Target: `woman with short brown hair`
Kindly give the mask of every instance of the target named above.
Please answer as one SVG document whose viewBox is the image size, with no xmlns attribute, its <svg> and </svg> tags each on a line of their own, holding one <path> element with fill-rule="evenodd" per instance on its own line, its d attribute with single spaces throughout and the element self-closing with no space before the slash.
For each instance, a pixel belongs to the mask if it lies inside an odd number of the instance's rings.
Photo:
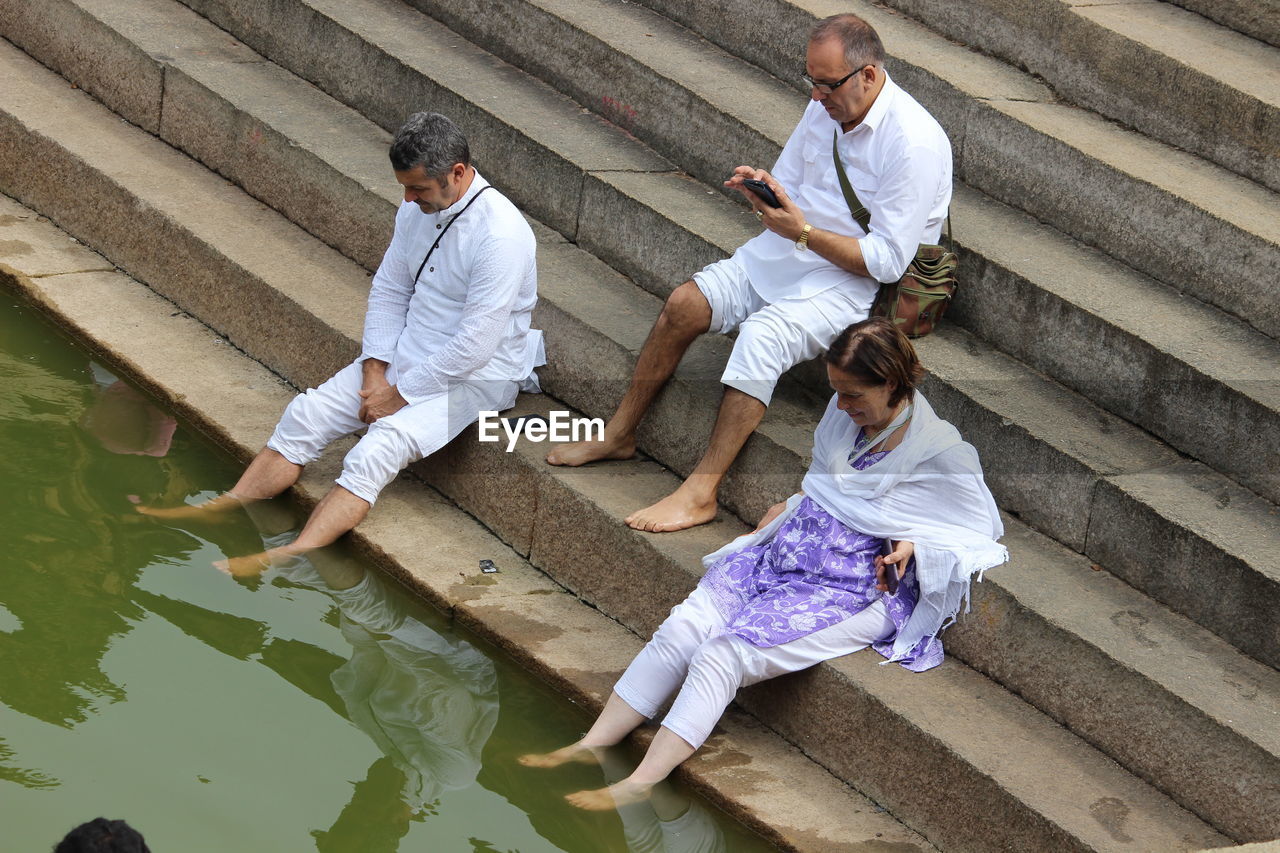
<svg viewBox="0 0 1280 853">
<path fill-rule="evenodd" d="M 801 492 L 767 510 L 757 529 L 703 559 L 707 572 L 691 595 L 676 607 L 620 679 L 596 723 L 580 741 L 555 752 L 521 759 L 532 766 L 552 766 L 615 743 L 677 695 L 641 764 L 631 776 L 607 788 L 568 795 L 571 802 L 586 808 L 608 808 L 640 798 L 703 743 L 738 688 L 868 647 L 914 672 L 933 668 L 943 659 L 940 631 L 955 618 L 967 597 L 970 578 L 1008 559 L 997 540 L 1004 530 L 973 450 L 952 425 L 938 417 L 916 388 L 924 373 L 910 341 L 885 318 L 873 318 L 845 328 L 824 356 L 834 394 L 815 432 L 814 457 Z"/>
</svg>

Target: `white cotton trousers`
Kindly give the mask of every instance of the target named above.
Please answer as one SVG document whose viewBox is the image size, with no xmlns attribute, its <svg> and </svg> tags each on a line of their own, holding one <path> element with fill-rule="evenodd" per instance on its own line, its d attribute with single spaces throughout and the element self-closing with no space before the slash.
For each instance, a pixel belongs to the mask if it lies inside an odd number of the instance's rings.
<svg viewBox="0 0 1280 853">
<path fill-rule="evenodd" d="M 759 648 L 735 635 L 724 633 L 727 622 L 714 605 L 710 594 L 699 586 L 682 604 L 676 606 L 614 687 L 614 692 L 636 712 L 653 719 L 673 694 L 678 694 L 661 724 L 695 748 L 701 747 L 739 688 L 848 654 L 890 636 L 895 628 L 881 600 L 841 622 L 798 639 L 771 648 Z"/>
<path fill-rule="evenodd" d="M 769 303 L 753 288 L 744 268 L 733 257 L 709 265 L 694 275 L 693 280 L 710 305 L 712 313 L 710 331 L 724 335 L 737 329 L 738 334 L 721 379 L 723 384 L 741 391 L 768 405 L 779 377 L 793 366 L 822 354 L 845 328 L 868 317 L 875 295 L 875 289 L 855 290 L 841 286 L 832 287 L 808 297 L 785 298 Z"/>
<path fill-rule="evenodd" d="M 478 419 L 480 411 L 500 411 L 513 406 L 520 383 L 507 380 L 470 380 L 454 382 L 445 394 L 434 395 L 377 420 L 345 457 L 337 484 L 372 505 L 383 488 L 406 466 L 437 451 Z M 329 442 L 367 427 L 358 417 L 363 383 L 362 363 L 357 361 L 338 372 L 323 384 L 293 398 L 266 446 L 296 465 L 306 465 L 318 458 Z M 387 378 L 394 385 L 396 377 L 394 364 L 388 369 Z"/>
</svg>

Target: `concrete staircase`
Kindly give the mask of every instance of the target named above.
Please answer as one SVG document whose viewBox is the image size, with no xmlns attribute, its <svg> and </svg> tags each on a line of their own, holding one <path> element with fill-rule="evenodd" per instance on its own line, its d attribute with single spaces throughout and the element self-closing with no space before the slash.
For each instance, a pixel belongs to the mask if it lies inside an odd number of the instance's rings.
<svg viewBox="0 0 1280 853">
<path fill-rule="evenodd" d="M 463 124 L 481 170 L 537 221 L 541 301 L 536 321 L 549 335 L 548 397 L 523 399 L 521 411 L 571 407 L 594 416 L 609 413 L 667 291 L 756 232 L 754 220 L 716 188 L 737 162 L 770 164 L 804 105 L 792 85 L 813 16 L 852 8 L 879 28 L 893 57 L 890 69 L 952 132 L 960 178 L 953 210 L 966 278 L 950 324 L 919 346 L 931 374 L 925 392 L 979 449 L 1006 519 L 1012 560 L 975 589 L 975 611 L 946 634 L 951 660 L 920 677 L 859 654 L 744 693 L 743 706 L 943 850 L 1177 850 L 1280 837 L 1280 451 L 1279 202 L 1270 178 L 1278 134 L 1170 148 L 1140 115 L 1095 114 L 1057 100 L 1092 101 L 999 44 L 977 46 L 1033 68 L 1044 82 L 870 4 L 555 0 L 440 0 L 415 8 L 392 0 L 47 0 L 39 6 L 0 0 L 0 32 L 61 78 L 9 47 L 1 53 L 0 189 L 44 213 L 298 387 L 316 383 L 354 355 L 369 272 L 378 263 L 398 196 L 384 160 L 388 133 L 413 109 L 436 108 Z M 799 483 L 823 390 L 812 367 L 798 368 L 726 483 L 722 517 L 704 528 L 654 537 L 625 529 L 619 517 L 670 490 L 695 462 L 713 417 L 726 341 L 701 341 L 646 423 L 640 444 L 653 459 L 562 471 L 540 463 L 545 448 L 525 444 L 510 455 L 465 436 L 419 473 L 549 575 L 642 635 L 697 581 L 699 560 Z M 1242 84 L 1231 101 L 1264 126 L 1274 101 Z M 1041 31 L 1012 22 L 1005 42 L 1035 44 Z M 1158 2 L 1126 5 L 1131 15 L 1185 15 Z M 1258 62 L 1276 67 L 1276 48 L 1249 40 Z M 1090 9 L 1041 11 L 1062 24 Z M 1110 73 L 1101 84 L 1123 92 L 1127 78 Z M 1099 43 L 1129 38 L 1114 27 Z"/>
</svg>

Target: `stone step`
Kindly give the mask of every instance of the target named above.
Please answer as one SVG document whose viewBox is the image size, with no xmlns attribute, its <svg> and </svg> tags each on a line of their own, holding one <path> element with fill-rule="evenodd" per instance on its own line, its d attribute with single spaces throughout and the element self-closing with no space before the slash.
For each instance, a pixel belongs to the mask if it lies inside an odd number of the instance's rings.
<svg viewBox="0 0 1280 853">
<path fill-rule="evenodd" d="M 1275 0 L 1168 0 L 1176 5 L 1197 13 L 1213 21 L 1237 32 L 1265 42 L 1273 46 L 1280 47 L 1280 3 Z"/>
<path fill-rule="evenodd" d="M 955 203 L 957 239 L 966 252 L 967 292 L 956 304 L 955 315 L 998 346 L 1233 478 L 1272 501 L 1280 500 L 1280 390 L 1273 381 L 1280 370 L 1280 345 L 1200 302 L 1185 298 L 1020 213 L 960 186 Z M 242 39 L 255 40 L 285 66 L 381 122 L 390 111 L 384 103 L 400 96 L 400 89 L 427 73 L 456 77 L 452 64 L 431 66 L 428 37 L 437 25 L 392 0 L 281 0 L 269 7 L 233 8 L 236 0 L 199 0 L 199 5 Z M 661 295 L 700 266 L 732 249 L 754 230 L 752 217 L 714 191 L 675 173 L 591 169 L 584 163 L 576 230 L 547 221 L 582 247 Z M 505 168 L 509 159 L 496 152 L 480 165 L 503 186 L 527 185 L 511 194 L 518 203 L 529 193 L 527 176 L 539 170 Z M 344 53 L 365 58 L 336 67 L 300 49 L 317 32 Z M 503 118 L 502 139 L 518 132 L 504 122 L 524 121 L 538 133 L 553 121 L 525 102 L 520 113 Z M 477 104 L 486 104 L 492 83 L 456 80 Z M 481 148 L 496 117 L 482 119 L 468 106 L 464 118 L 475 118 Z M 1223 435 L 1209 438 L 1199 424 L 1219 421 L 1223 410 L 1235 413 L 1221 424 Z M 427 34 L 411 45 L 393 40 L 409 31 Z M 451 89 L 443 106 L 466 100 Z M 569 161 L 549 150 L 545 155 L 558 166 Z M 475 48 L 459 48 L 460 66 Z M 443 43 L 466 44 L 450 33 Z M 1163 319 L 1159 328 L 1150 322 L 1154 313 Z M 525 208 L 543 219 L 535 206 Z"/>
<path fill-rule="evenodd" d="M 217 334 L 48 223 L 32 211 L 0 195 L 0 289 L 26 297 L 122 371 L 167 402 L 235 457 L 246 460 L 258 449 L 294 390 L 258 363 L 223 343 Z M 514 657 L 520 664 L 587 709 L 598 711 L 617 677 L 641 646 L 641 640 L 623 626 L 573 597 L 441 495 L 420 482 L 402 477 L 385 490 L 374 513 L 353 537 L 360 548 L 409 589 Z M 731 711 L 703 753 L 686 764 L 683 774 L 697 790 L 786 850 L 824 853 L 887 845 L 904 850 L 933 851 L 933 846 L 741 712 Z M 330 487 L 343 447 L 310 466 L 297 490 L 304 503 L 313 503 Z M 502 568 L 498 576 L 459 576 L 458 566 L 474 566 L 480 557 L 492 559 Z"/>
<path fill-rule="evenodd" d="M 1274 508 L 1200 465 L 1184 462 L 1171 450 L 954 328 L 919 343 L 932 372 L 928 394 L 993 464 L 988 478 L 1003 507 L 1076 550 L 1088 554 L 1158 599 L 1196 619 L 1263 661 L 1280 665 L 1280 641 L 1271 614 L 1280 600 Z M 153 63 L 169 62 L 161 135 L 371 269 L 378 261 L 398 195 L 385 180 L 384 133 L 298 79 L 242 48 L 223 61 L 172 56 L 162 61 L 135 47 Z M 544 383 L 559 398 L 595 416 L 608 416 L 625 386 L 634 358 L 661 305 L 601 263 L 542 229 L 542 323 L 554 345 Z M 797 487 L 810 439 L 812 414 L 825 396 L 800 394 L 784 384 L 779 401 L 731 474 L 724 492 L 726 505 L 751 520 Z M 646 422 L 640 442 L 667 466 L 686 475 L 696 463 L 713 418 L 727 343 L 718 339 L 700 341 Z M 225 34 L 170 2 L 152 2 L 143 32 L 135 32 L 137 17 L 116 18 L 100 9 L 95 21 L 121 43 L 165 42 L 165 26 L 181 33 L 194 57 L 210 57 L 225 45 Z M 1200 589 L 1206 565 L 1224 594 L 1204 597 Z M 1116 518 L 1144 518 L 1141 537 L 1116 524 Z M 107 40 L 102 33 L 69 31 L 82 43 Z M 1150 572 L 1148 554 L 1176 571 Z M 120 63 L 135 62 L 133 53 L 124 50 Z M 556 351 L 589 356 L 557 359 Z M 296 110 L 280 111 L 283 103 L 302 105 Z M 1140 488 L 1133 498 L 1126 477 Z"/>
<path fill-rule="evenodd" d="M 697 575 L 697 556 L 744 527 L 726 516 L 715 526 L 664 536 L 640 535 L 617 521 L 634 503 L 674 487 L 675 479 L 652 463 L 631 463 L 569 471 L 547 467 L 537 458 L 543 448 L 526 445 L 510 457 L 497 447 L 463 439 L 427 466 L 423 472 L 466 508 L 483 516 L 498 534 L 566 584 L 638 630 L 650 630 L 673 599 L 687 590 Z M 950 663 L 949 693 L 916 699 L 919 718 L 897 723 L 886 717 L 896 705 L 875 696 L 890 669 L 869 665 L 856 683 L 869 682 L 876 714 L 890 727 L 933 725 L 928 767 L 947 762 L 981 794 L 1001 797 L 999 829 L 985 828 L 983 833 L 1029 833 L 1054 849 L 1105 846 L 1116 838 L 1103 832 L 1097 819 L 1115 828 L 1115 808 L 1133 810 L 1120 832 L 1153 849 L 1174 849 L 1204 835 L 1166 801 L 1028 707 L 958 664 Z M 168 222 L 170 268 L 156 271 L 156 285 L 185 307 L 189 275 L 190 260 L 203 261 L 204 246 L 278 237 L 253 216 L 256 205 L 242 195 L 238 202 L 213 190 L 222 183 L 156 140 L 90 109 L 87 100 L 23 58 L 5 55 L 5 75 L 20 82 L 23 95 L 5 96 L 9 129 L 16 109 L 26 129 L 5 134 L 15 141 L 5 152 L 23 155 L 16 142 L 41 148 L 41 159 L 56 171 L 80 174 L 82 191 L 95 172 L 103 178 L 91 185 L 106 220 L 128 229 Z M 904 778 L 897 764 L 865 785 L 884 785 L 885 803 L 911 803 L 899 811 L 933 837 L 962 839 L 975 830 L 969 816 L 957 822 L 942 806 L 915 803 L 924 780 Z M 239 302 L 203 318 L 223 334 L 242 326 L 241 314 L 258 310 L 252 294 L 258 282 L 278 278 L 284 291 L 297 286 L 275 263 L 260 259 L 254 269 L 227 276 L 223 285 L 243 295 Z M 325 353 L 336 349 L 314 338 L 316 327 L 337 339 L 341 323 L 318 318 L 300 324 L 287 315 L 306 310 L 297 296 L 281 304 L 276 345 Z M 986 703 L 961 717 L 996 716 L 987 732 L 995 741 L 965 742 L 961 730 L 930 720 L 925 704 L 963 709 L 965 696 L 982 694 Z M 1044 797 L 1051 784 L 1028 776 L 1033 768 L 1061 768 L 1064 762 L 1089 778 L 1091 797 L 1070 805 Z M 326 274 L 314 269 L 307 286 L 322 292 L 339 291 L 333 280 L 353 275 L 350 263 L 316 244 L 310 255 L 333 265 Z M 1029 739 L 1030 766 L 1008 766 L 989 753 L 992 742 Z M 145 179 L 112 162 L 98 168 L 102 148 L 120 153 L 121 162 L 147 165 Z M 37 192 L 41 207 L 63 210 L 75 204 L 46 189 Z M 241 224 L 241 235 L 216 234 L 208 223 L 212 220 Z M 235 332 L 228 338 L 260 359 L 264 348 Z M 325 315 L 350 315 L 350 305 L 333 302 L 317 308 Z M 823 684 L 823 692 L 850 689 L 847 674 Z M 184 201 L 192 196 L 204 199 L 199 211 L 183 217 Z M 573 483 L 598 483 L 600 491 L 565 491 Z M 130 221 L 113 215 L 128 199 L 134 214 Z M 628 566 L 626 571 L 600 572 L 606 553 L 611 566 Z M 14 156 L 19 175 L 34 157 Z M 828 705 L 847 705 L 838 692 L 823 700 Z M 62 134 L 61 122 L 92 133 Z M 312 369 L 329 370 L 341 363 L 331 358 Z M 114 244 L 113 235 L 98 233 L 95 242 Z M 832 752 L 828 767 L 850 759 Z M 546 409 L 556 403 L 544 399 L 531 402 Z M 275 370 L 292 366 L 265 358 Z M 784 725 L 768 712 L 761 712 L 774 725 Z M 114 260 L 129 267 L 127 256 Z"/>
<path fill-rule="evenodd" d="M 1280 188 L 1280 50 L 1169 3 L 1147 0 L 1099 4 L 1074 0 L 1041 0 L 1012 4 L 989 0 L 958 5 L 941 0 L 891 0 L 889 5 L 927 23 L 938 31 L 1038 74 L 1066 100 L 1081 105 L 1153 137 L 1202 156 L 1275 190 Z"/>
<path fill-rule="evenodd" d="M 689 3 L 684 0 L 637 0 L 646 6 L 679 22 L 725 49 L 787 80 L 796 73 L 795 53 L 814 19 L 851 10 L 874 24 L 896 59 L 917 62 L 925 74 L 908 87 L 913 92 L 926 92 L 931 81 L 967 79 L 976 65 L 925 37 L 909 46 L 897 33 L 922 28 L 892 13 L 901 10 L 950 39 L 978 49 L 1037 75 L 1066 99 L 1180 149 L 1202 156 L 1274 190 L 1280 189 L 1275 47 L 1240 35 L 1195 14 L 1155 0 L 1109 3 L 1050 0 L 1006 4 L 993 0 L 960 4 L 939 0 L 891 0 L 888 11 L 865 0 L 719 0 Z M 1244 3 L 1185 0 L 1216 9 L 1244 5 L 1263 22 L 1255 34 L 1275 31 L 1274 0 Z"/>
<path fill-rule="evenodd" d="M 938 115 L 951 134 L 959 177 L 989 195 L 1014 206 L 1156 278 L 1233 313 L 1273 337 L 1280 337 L 1280 310 L 1257 298 L 1280 266 L 1280 195 L 1204 160 L 1122 128 L 1090 112 L 1055 102 L 1051 92 L 1030 77 L 993 59 L 985 59 L 881 10 L 888 47 L 906 44 L 912 59 L 893 58 L 891 73 L 921 56 L 928 64 L 909 68 L 911 78 L 926 72 L 961 81 L 953 85 L 924 85 L 921 100 Z M 721 50 L 676 23 L 637 4 L 619 5 L 608 0 L 410 0 L 410 4 L 630 131 L 713 188 L 738 164 L 772 165 L 805 104 L 794 92 L 803 59 L 803 37 L 794 44 L 781 80 Z M 954 73 L 961 60 L 970 68 Z"/>
<path fill-rule="evenodd" d="M 303 78 L 319 76 L 340 102 L 359 105 L 361 112 L 384 129 L 397 129 L 407 115 L 426 104 L 455 118 L 474 140 L 471 153 L 494 173 L 539 175 L 511 194 L 520 207 L 563 233 L 574 237 L 587 186 L 583 174 L 668 172 L 674 167 L 624 132 L 587 113 L 571 101 L 397 2 L 380 2 L 380 14 L 358 15 L 350 31 L 323 14 L 321 7 L 287 7 L 303 15 L 274 20 L 269 42 L 276 62 L 288 68 L 320 61 Z M 182 37 L 165 36 L 164 23 L 177 13 L 154 0 L 87 0 L 83 3 L 54 2 L 36 9 L 18 0 L 0 0 L 0 28 L 10 38 L 57 70 L 73 63 L 82 70 L 76 84 L 110 102 L 108 92 L 124 90 L 137 107 L 120 113 L 148 130 L 158 124 L 162 69 L 175 69 L 193 77 L 205 70 L 200 60 L 215 60 L 226 51 L 244 51 L 234 40 L 211 57 Z M 120 67 L 93 61 L 97 57 L 113 56 L 124 32 L 139 40 L 128 51 L 135 62 Z M 96 40 L 86 46 L 67 42 L 66 32 L 82 32 Z M 238 155 L 248 154 L 257 140 L 246 140 Z M 326 52 L 312 56 L 316 42 L 330 46 Z M 248 104 L 255 94 L 241 91 L 240 98 Z M 342 12 L 347 5 L 336 0 L 329 4 Z M 271 9 L 261 5 L 256 11 L 266 15 Z"/>
</svg>

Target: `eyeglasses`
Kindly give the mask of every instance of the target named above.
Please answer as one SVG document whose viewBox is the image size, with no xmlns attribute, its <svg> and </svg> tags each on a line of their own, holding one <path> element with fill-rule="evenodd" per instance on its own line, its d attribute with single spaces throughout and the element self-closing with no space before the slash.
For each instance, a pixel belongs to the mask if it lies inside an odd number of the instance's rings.
<svg viewBox="0 0 1280 853">
<path fill-rule="evenodd" d="M 817 82 L 806 73 L 800 75 L 807 85 L 823 94 L 830 94 L 850 79 L 859 73 L 863 69 L 857 69 L 846 75 L 834 83 Z"/>
</svg>

